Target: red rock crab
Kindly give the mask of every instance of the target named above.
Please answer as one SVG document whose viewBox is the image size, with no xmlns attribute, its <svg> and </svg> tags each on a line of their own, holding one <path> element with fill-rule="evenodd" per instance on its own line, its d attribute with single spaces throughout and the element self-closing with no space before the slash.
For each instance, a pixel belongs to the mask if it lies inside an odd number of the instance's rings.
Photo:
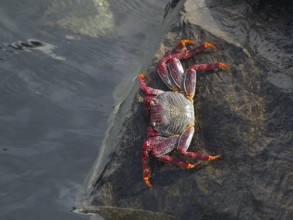
<svg viewBox="0 0 293 220">
<path fill-rule="evenodd" d="M 150 152 L 160 161 L 173 164 L 183 168 L 188 169 L 196 167 L 199 163 L 192 164 L 188 162 L 178 160 L 167 154 L 176 149 L 184 156 L 197 160 L 213 160 L 218 159 L 220 155 L 215 156 L 187 151 L 191 142 L 194 132 L 194 111 L 193 100 L 196 84 L 196 70 L 202 71 L 223 69 L 229 71 L 228 65 L 219 62 L 208 64 L 196 64 L 192 66 L 185 72 L 180 61 L 182 59 L 187 59 L 207 49 L 211 49 L 216 50 L 215 46 L 207 42 L 197 47 L 188 50 L 186 47 L 187 44 L 194 45 L 193 40 L 182 40 L 172 51 L 167 53 L 159 63 L 157 67 L 157 73 L 163 81 L 172 91 L 164 91 L 145 86 L 143 73 L 138 75 L 139 86 L 147 95 L 144 100 L 145 104 L 145 109 L 150 119 L 150 125 L 148 129 L 148 136 L 143 145 L 142 157 L 143 173 L 143 179 L 147 186 L 152 186 L 149 180 L 150 176 L 150 170 L 148 162 Z"/>
</svg>

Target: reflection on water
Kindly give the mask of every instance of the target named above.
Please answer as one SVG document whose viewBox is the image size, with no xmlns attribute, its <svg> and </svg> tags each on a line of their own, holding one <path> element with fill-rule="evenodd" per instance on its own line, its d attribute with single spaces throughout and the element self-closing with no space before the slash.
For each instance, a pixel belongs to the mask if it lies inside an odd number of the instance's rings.
<svg viewBox="0 0 293 220">
<path fill-rule="evenodd" d="M 19 41 L 15 43 L 7 44 L 12 48 L 18 50 L 26 50 L 24 51 L 38 50 L 49 56 L 54 59 L 61 60 L 65 60 L 65 57 L 62 57 L 57 55 L 53 53 L 53 50 L 57 47 L 51 44 L 32 39 L 28 39 L 27 42 L 23 42 Z"/>
<path fill-rule="evenodd" d="M 114 19 L 112 11 L 110 9 L 110 3 L 106 0 L 62 0 L 64 1 L 56 0 L 42 0 L 41 8 L 45 8 L 44 17 L 47 24 L 53 25 L 57 25 L 63 28 L 69 29 L 75 33 L 81 34 L 93 37 L 97 37 L 103 35 L 113 29 L 114 23 Z"/>
<path fill-rule="evenodd" d="M 0 128 L 1 135 L 0 144 L 0 219 L 10 220 L 15 219 L 54 219 L 87 219 L 87 217 L 69 213 L 75 201 L 75 195 L 96 157 L 107 126 L 108 118 L 113 109 L 113 92 L 123 78 L 136 71 L 148 54 L 148 49 L 159 30 L 166 1 L 142 1 L 62 0 L 57 1 L 33 0 L 24 1 L 10 0 L 2 0 L 0 4 Z"/>
</svg>

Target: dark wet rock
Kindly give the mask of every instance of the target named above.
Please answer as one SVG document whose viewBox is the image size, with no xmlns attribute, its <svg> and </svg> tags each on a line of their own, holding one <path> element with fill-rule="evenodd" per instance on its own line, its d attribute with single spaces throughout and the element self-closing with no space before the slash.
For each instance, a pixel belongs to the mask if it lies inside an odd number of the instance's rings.
<svg viewBox="0 0 293 220">
<path fill-rule="evenodd" d="M 285 17 L 270 19 L 266 13 L 247 17 L 252 7 L 244 1 L 204 1 L 189 0 L 170 3 L 163 27 L 161 43 L 150 64 L 146 61 L 147 82 L 150 86 L 166 90 L 167 88 L 156 75 L 156 66 L 160 58 L 177 44 L 180 39 L 195 39 L 199 44 L 207 41 L 219 47 L 216 53 L 206 52 L 182 63 L 187 67 L 194 63 L 207 63 L 218 61 L 227 63 L 231 68 L 231 72 L 199 73 L 195 97 L 196 131 L 189 151 L 207 152 L 213 155 L 222 154 L 221 160 L 205 163 L 197 170 L 183 170 L 151 159 L 153 188 L 147 188 L 142 179 L 141 156 L 141 147 L 146 137 L 147 122 L 144 116 L 142 102 L 144 95 L 139 89 L 136 81 L 127 97 L 121 101 L 116 108 L 100 155 L 78 199 L 77 206 L 80 212 L 98 213 L 108 219 L 113 219 L 113 213 L 121 213 L 121 219 L 140 219 L 144 212 L 139 210 L 148 210 L 153 219 L 168 219 L 172 216 L 177 219 L 293 219 L 293 201 L 292 188 L 293 180 L 292 157 L 293 130 L 292 61 L 292 23 L 288 24 Z"/>
<path fill-rule="evenodd" d="M 99 215 L 104 217 L 102 218 L 97 218 L 96 220 L 102 219 L 121 220 L 138 220 L 136 219 L 143 220 L 157 219 L 162 220 L 176 220 L 176 218 L 170 215 L 169 215 L 162 213 L 136 209 L 128 208 L 119 208 L 115 207 L 99 206 L 101 207 L 91 209 L 83 210 L 82 214 L 91 215 Z M 81 210 L 75 210 L 72 212 L 77 212 L 78 214 Z"/>
<path fill-rule="evenodd" d="M 269 9 L 266 7 L 277 7 L 284 8 L 288 7 L 293 6 L 293 2 L 290 0 L 245 0 L 256 9 L 265 9 L 263 8 Z"/>
</svg>

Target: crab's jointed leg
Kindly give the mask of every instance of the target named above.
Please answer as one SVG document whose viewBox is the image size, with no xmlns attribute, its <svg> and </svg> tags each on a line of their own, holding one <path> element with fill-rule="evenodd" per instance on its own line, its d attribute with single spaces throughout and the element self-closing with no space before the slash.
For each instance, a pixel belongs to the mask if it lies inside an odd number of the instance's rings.
<svg viewBox="0 0 293 220">
<path fill-rule="evenodd" d="M 151 151 L 156 157 L 161 154 L 163 155 L 173 150 L 175 147 L 178 140 L 178 137 L 172 138 L 166 138 L 159 136 L 154 136 L 156 137 L 151 137 L 145 140 L 144 144 L 143 145 L 142 157 L 143 173 L 143 178 L 146 184 L 146 185 L 150 187 L 151 185 L 149 181 L 150 175 L 150 169 L 148 163 L 149 155 Z"/>
<path fill-rule="evenodd" d="M 150 175 L 150 169 L 148 163 L 149 157 L 149 153 L 152 152 L 152 153 L 156 158 L 157 159 L 163 162 L 170 163 L 183 168 L 188 169 L 194 168 L 197 164 L 191 164 L 187 162 L 183 162 L 176 159 L 168 155 L 165 155 L 175 149 L 178 143 L 179 137 L 177 134 L 176 136 L 166 137 L 157 136 L 151 137 L 147 139 L 146 140 L 143 145 L 142 157 L 143 173 L 143 177 L 146 184 L 146 185 L 150 187 L 151 185 L 149 181 Z"/>
<path fill-rule="evenodd" d="M 185 51 L 186 47 L 184 46 L 187 44 L 194 44 L 193 41 L 189 40 L 182 40 L 173 50 L 171 53 L 167 53 L 167 54 L 159 63 L 157 68 L 157 72 L 160 77 L 170 89 L 174 91 L 183 90 L 183 82 L 185 73 L 184 72 L 180 59 L 187 59 L 194 55 L 195 55 L 209 48 L 210 48 L 214 50 L 217 48 L 215 46 L 211 44 L 206 42 L 199 46 L 193 49 Z"/>
<path fill-rule="evenodd" d="M 179 59 L 175 58 L 170 58 L 167 64 L 168 68 L 168 72 L 170 76 L 174 82 L 177 87 L 181 90 L 183 90 L 182 85 L 183 85 L 184 77 L 185 73 L 182 65 Z"/>
<path fill-rule="evenodd" d="M 184 53 L 181 51 L 185 51 L 186 49 L 186 45 L 189 44 L 194 44 L 194 41 L 187 39 L 185 40 L 181 40 L 179 44 L 171 51 L 173 52 L 168 52 L 165 56 L 159 63 L 157 67 L 157 72 L 160 77 L 163 81 L 170 89 L 174 91 L 178 91 L 178 89 L 175 82 L 171 79 L 172 77 L 169 72 L 168 68 L 170 68 L 167 64 L 168 61 L 173 57 L 180 53 Z M 182 70 L 184 69 L 182 68 L 181 68 Z"/>
<path fill-rule="evenodd" d="M 201 163 L 199 162 L 195 164 L 191 164 L 187 162 L 183 162 L 178 160 L 174 158 L 169 155 L 163 155 L 159 157 L 156 158 L 159 160 L 159 161 L 167 163 L 173 164 L 180 167 L 187 169 L 190 169 L 195 167 Z"/>
<path fill-rule="evenodd" d="M 156 96 L 154 96 L 148 95 L 150 96 L 146 96 L 144 99 L 144 109 L 145 113 L 149 119 L 151 115 L 150 111 L 151 109 L 151 105 L 155 102 L 152 100 L 154 100 Z"/>
<path fill-rule="evenodd" d="M 184 39 L 183 41 L 182 39 L 172 51 L 171 53 L 174 54 L 180 53 L 181 52 L 185 50 L 186 50 L 186 45 L 195 45 L 195 42 L 192 40 L 188 39 Z"/>
<path fill-rule="evenodd" d="M 190 158 L 198 160 L 205 160 L 203 161 L 210 160 L 214 160 L 220 157 L 220 155 L 215 156 L 211 156 L 206 154 L 203 154 L 195 152 L 187 152 L 187 151 L 189 147 L 194 133 L 194 128 L 192 127 L 188 127 L 180 137 L 180 139 L 178 145 L 178 151 L 183 155 Z"/>
<path fill-rule="evenodd" d="M 195 70 L 191 70 L 187 72 L 185 76 L 184 83 L 184 90 L 186 94 L 186 95 L 193 103 L 193 98 L 195 93 L 196 85 L 196 72 Z"/>
<path fill-rule="evenodd" d="M 150 187 L 151 185 L 149 181 L 150 175 L 150 169 L 148 163 L 149 157 L 149 153 L 151 150 L 151 145 L 149 145 L 148 140 L 148 138 L 143 145 L 142 158 L 143 173 L 143 177 L 145 184 L 146 182 L 146 185 Z"/>
<path fill-rule="evenodd" d="M 147 130 L 147 136 L 150 137 L 159 136 L 159 135 L 154 129 L 152 126 L 149 126 Z"/>
<path fill-rule="evenodd" d="M 157 72 L 160 77 L 165 84 L 173 91 L 178 91 L 178 89 L 176 85 L 171 78 L 171 76 L 168 69 L 167 61 L 172 58 L 172 54 L 170 53 L 168 53 L 159 63 L 157 67 Z"/>
<path fill-rule="evenodd" d="M 207 64 L 196 64 L 190 67 L 187 72 L 185 76 L 184 83 L 184 89 L 187 96 L 190 100 L 193 100 L 194 95 L 196 86 L 196 70 L 204 71 L 213 70 L 217 70 L 222 69 L 226 71 L 228 71 L 230 70 L 228 66 L 226 64 L 219 62 L 215 63 Z"/>
<path fill-rule="evenodd" d="M 158 95 L 162 93 L 164 91 L 156 89 L 149 87 L 147 87 L 144 81 L 145 77 L 144 74 L 139 74 L 138 76 L 138 80 L 140 88 L 147 94 L 150 95 Z"/>
<path fill-rule="evenodd" d="M 207 71 L 210 70 L 217 70 L 221 69 L 226 71 L 230 71 L 230 69 L 226 64 L 219 62 L 215 62 L 217 63 L 205 64 L 197 64 L 193 65 L 190 67 L 189 67 L 188 71 L 195 70 Z"/>
<path fill-rule="evenodd" d="M 197 47 L 190 50 L 187 50 L 184 52 L 176 54 L 174 57 L 178 59 L 187 59 L 193 56 L 194 55 L 198 54 L 204 51 L 205 50 L 209 49 L 216 50 L 217 48 L 213 45 L 207 42 L 206 42 L 201 45 Z"/>
</svg>

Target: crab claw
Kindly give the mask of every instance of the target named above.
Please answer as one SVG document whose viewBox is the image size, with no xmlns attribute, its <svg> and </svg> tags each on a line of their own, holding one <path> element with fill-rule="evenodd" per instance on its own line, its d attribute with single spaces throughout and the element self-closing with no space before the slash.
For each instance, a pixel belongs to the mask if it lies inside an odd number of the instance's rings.
<svg viewBox="0 0 293 220">
<path fill-rule="evenodd" d="M 213 45 L 207 42 L 203 43 L 204 48 L 206 49 L 211 48 L 209 49 L 217 50 L 216 46 Z"/>
<path fill-rule="evenodd" d="M 219 62 L 218 64 L 218 68 L 221 69 L 225 70 L 226 71 L 230 71 L 230 69 L 226 64 Z"/>
<path fill-rule="evenodd" d="M 215 156 L 209 156 L 208 159 L 210 161 L 215 160 L 221 157 L 221 155 L 217 155 Z"/>
<path fill-rule="evenodd" d="M 144 177 L 144 181 L 147 186 L 150 187 L 152 186 L 149 181 L 149 178 L 148 177 Z"/>
<path fill-rule="evenodd" d="M 194 168 L 200 164 L 201 164 L 201 162 L 197 162 L 199 163 L 193 164 L 188 163 L 186 169 L 190 169 Z"/>
<path fill-rule="evenodd" d="M 195 42 L 193 40 L 185 39 L 183 40 L 181 40 L 179 44 L 173 49 L 172 53 L 179 53 L 183 51 L 184 50 L 186 50 L 186 45 L 195 45 Z"/>
<path fill-rule="evenodd" d="M 181 40 L 180 43 L 184 46 L 188 44 L 195 45 L 195 42 L 193 40 L 187 39 L 183 39 L 185 40 Z"/>
<path fill-rule="evenodd" d="M 142 80 L 146 79 L 145 78 L 145 75 L 141 73 L 139 75 L 138 73 L 138 78 Z"/>
<path fill-rule="evenodd" d="M 143 173 L 143 177 L 145 184 L 149 187 L 151 187 L 151 184 L 149 180 L 150 176 L 150 172 L 149 169 L 145 169 Z"/>
</svg>

